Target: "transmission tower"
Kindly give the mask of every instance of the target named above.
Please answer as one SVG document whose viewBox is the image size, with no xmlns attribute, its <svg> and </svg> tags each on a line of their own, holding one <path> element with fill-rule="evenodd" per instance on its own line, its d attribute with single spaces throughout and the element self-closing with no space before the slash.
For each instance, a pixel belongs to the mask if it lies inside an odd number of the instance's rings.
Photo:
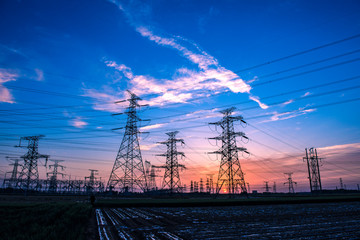
<svg viewBox="0 0 360 240">
<path fill-rule="evenodd" d="M 250 189 L 250 185 L 251 184 L 247 183 L 247 189 L 248 193 L 251 193 Z"/>
<path fill-rule="evenodd" d="M 309 177 L 310 187 L 311 192 L 317 191 L 321 191 L 322 190 L 319 165 L 319 160 L 321 160 L 321 158 L 318 158 L 317 151 L 315 148 L 311 148 L 309 149 L 305 149 L 306 155 L 307 156 L 302 159 L 306 160 L 307 164 Z"/>
<path fill-rule="evenodd" d="M 163 144 L 167 146 L 167 152 L 163 154 L 157 155 L 158 156 L 162 156 L 166 157 L 166 165 L 161 167 L 165 168 L 165 171 L 163 181 L 163 189 L 167 189 L 172 193 L 176 192 L 180 192 L 182 191 L 180 177 L 179 172 L 179 168 L 181 168 L 185 169 L 184 165 L 178 163 L 178 159 L 177 156 L 179 155 L 184 157 L 185 156 L 183 152 L 178 152 L 177 149 L 177 145 L 176 147 L 177 142 L 184 144 L 184 140 L 175 138 L 175 137 L 178 132 L 179 131 L 173 131 L 175 132 L 170 132 L 166 133 L 169 137 L 167 141 L 162 142 L 158 142 L 159 144 Z"/>
<path fill-rule="evenodd" d="M 210 194 L 214 193 L 214 188 L 213 184 L 214 186 L 213 181 L 213 175 L 215 174 L 207 174 L 207 192 L 211 193 Z"/>
<path fill-rule="evenodd" d="M 273 193 L 276 193 L 277 191 L 276 182 L 274 182 L 273 185 Z"/>
<path fill-rule="evenodd" d="M 244 174 L 241 169 L 240 162 L 238 156 L 238 152 L 244 152 L 248 153 L 246 148 L 241 147 L 237 147 L 236 141 L 236 137 L 242 137 L 248 139 L 243 132 L 234 132 L 234 121 L 240 121 L 246 123 L 241 116 L 232 116 L 232 114 L 235 109 L 234 107 L 232 108 L 226 109 L 220 112 L 224 115 L 221 121 L 210 123 L 210 124 L 222 127 L 222 132 L 220 136 L 209 139 L 217 140 L 222 142 L 222 147 L 218 150 L 210 153 L 221 154 L 221 161 L 220 165 L 216 190 L 218 194 L 223 186 L 227 185 L 228 194 L 234 194 L 237 187 L 240 186 L 242 193 L 247 193 L 246 184 L 244 178 Z"/>
<path fill-rule="evenodd" d="M 19 160 L 18 158 L 14 158 L 6 157 L 8 161 L 9 160 L 14 162 L 8 165 L 13 166 L 13 170 L 11 172 L 7 172 L 5 173 L 5 177 L 3 182 L 3 186 L 6 187 L 11 188 L 16 187 L 17 180 L 18 174 L 18 167 L 22 165 L 19 164 Z M 6 178 L 6 174 L 9 174 L 7 173 L 11 173 L 11 174 L 10 178 Z"/>
<path fill-rule="evenodd" d="M 342 178 L 339 178 L 340 186 L 340 190 L 344 190 L 344 186 Z"/>
<path fill-rule="evenodd" d="M 148 184 L 148 190 L 156 190 L 156 183 L 155 179 L 156 175 L 155 172 L 156 166 L 152 165 L 151 164 L 149 161 L 145 161 L 145 168 L 146 176 Z"/>
<path fill-rule="evenodd" d="M 21 140 L 28 140 L 28 147 L 27 145 L 28 152 L 20 158 L 24 159 L 24 164 L 22 165 L 22 169 L 20 173 L 18 178 L 17 185 L 21 188 L 27 190 L 36 189 L 36 190 L 40 188 L 39 180 L 38 165 L 38 159 L 42 158 L 46 158 L 45 166 L 50 155 L 43 155 L 38 152 L 38 143 L 40 138 L 45 137 L 42 135 L 38 135 L 40 136 L 35 136 L 21 137 L 19 143 L 18 147 L 25 147 L 21 145 Z"/>
<path fill-rule="evenodd" d="M 129 102 L 129 106 L 125 112 L 127 116 L 127 121 L 123 138 L 111 173 L 107 185 L 107 189 L 111 190 L 119 186 L 121 192 L 134 192 L 137 190 L 147 191 L 147 182 L 139 143 L 138 134 L 140 133 L 138 129 L 138 122 L 142 120 L 138 116 L 136 109 L 146 105 L 139 105 L 138 101 L 142 99 L 129 91 L 131 98 L 126 100 Z M 118 113 L 113 115 L 119 115 Z"/>
<path fill-rule="evenodd" d="M 53 171 L 47 173 L 47 177 L 49 178 L 49 191 L 52 192 L 56 192 L 58 188 L 58 181 L 57 176 L 60 175 L 63 177 L 65 176 L 65 174 L 60 172 L 59 172 L 58 168 L 61 168 L 62 172 L 65 168 L 65 167 L 61 165 L 59 165 L 59 162 L 63 162 L 65 160 L 49 160 L 54 162 L 54 164 L 49 165 L 49 171 L 52 167 L 53 169 Z"/>
<path fill-rule="evenodd" d="M 293 173 L 291 172 L 289 173 L 283 173 L 287 175 L 288 175 L 288 181 L 284 183 L 285 184 L 283 185 L 288 184 L 289 189 L 289 193 L 295 193 L 294 186 L 293 187 L 294 183 L 296 186 L 297 182 L 294 182 L 292 179 L 292 175 Z"/>
<path fill-rule="evenodd" d="M 89 168 L 90 174 L 90 176 L 86 177 L 85 178 L 85 183 L 86 191 L 89 192 L 93 192 L 95 188 L 96 180 L 95 174 L 96 175 L 98 175 L 98 170 L 90 169 Z M 88 181 L 86 180 L 89 179 Z"/>
<path fill-rule="evenodd" d="M 200 178 L 200 185 L 199 192 L 202 193 L 204 192 L 204 187 L 203 180 L 204 179 Z"/>
<path fill-rule="evenodd" d="M 270 188 L 268 184 L 270 182 L 266 181 L 263 183 L 265 183 L 265 187 L 264 188 L 266 193 L 269 193 L 270 192 Z"/>
</svg>

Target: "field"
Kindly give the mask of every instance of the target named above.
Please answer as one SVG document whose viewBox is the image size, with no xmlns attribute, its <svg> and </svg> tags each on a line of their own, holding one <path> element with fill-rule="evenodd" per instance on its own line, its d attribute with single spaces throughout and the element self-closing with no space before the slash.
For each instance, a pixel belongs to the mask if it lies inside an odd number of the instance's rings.
<svg viewBox="0 0 360 240">
<path fill-rule="evenodd" d="M 0 195 L 0 240 L 24 239 L 35 240 L 40 239 L 93 240 L 97 239 L 106 240 L 131 239 L 258 239 L 357 239 L 360 234 L 360 202 L 358 193 L 345 195 L 289 196 L 253 196 L 248 198 L 241 196 L 231 199 L 222 196 L 218 199 L 206 198 L 176 198 L 172 197 L 162 198 L 125 198 L 103 197 L 97 196 L 94 208 L 89 204 L 89 196 L 46 196 Z"/>
<path fill-rule="evenodd" d="M 105 208 L 96 210 L 100 239 L 357 239 L 360 234 L 360 202 L 349 202 L 347 203 L 292 204 L 288 205 L 271 205 L 220 207 L 198 207 L 176 208 Z"/>
<path fill-rule="evenodd" d="M 70 239 L 88 239 L 85 235 L 91 213 L 91 207 L 89 204 L 77 203 L 22 203 L 16 202 L 12 203 L 1 203 L 0 208 L 0 233 L 0 240 L 26 240 L 49 239 L 57 240 Z"/>
</svg>

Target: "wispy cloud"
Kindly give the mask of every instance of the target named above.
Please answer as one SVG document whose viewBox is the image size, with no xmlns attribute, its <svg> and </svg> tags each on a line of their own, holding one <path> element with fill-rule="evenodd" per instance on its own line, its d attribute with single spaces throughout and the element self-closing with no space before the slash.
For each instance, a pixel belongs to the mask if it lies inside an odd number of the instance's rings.
<svg viewBox="0 0 360 240">
<path fill-rule="evenodd" d="M 3 85 L 4 83 L 12 81 L 16 81 L 18 74 L 14 73 L 13 74 L 10 70 L 4 69 L 0 69 L 0 102 L 13 103 L 15 102 L 9 90 L 4 86 Z"/>
<path fill-rule="evenodd" d="M 140 148 L 142 149 L 140 150 L 147 151 L 159 145 L 160 144 L 157 143 L 153 144 L 145 145 L 147 144 L 141 144 Z"/>
<path fill-rule="evenodd" d="M 151 9 L 146 3 L 135 1 L 125 4 L 114 1 L 110 1 L 118 6 L 120 10 L 124 13 L 128 21 L 142 37 L 144 37 L 160 46 L 169 48 L 177 51 L 182 56 L 198 67 L 197 71 L 186 68 L 176 69 L 172 77 L 168 79 L 160 79 L 147 75 L 138 75 L 134 74 L 131 68 L 122 63 L 117 63 L 114 61 L 105 61 L 106 65 L 115 69 L 121 73 L 129 82 L 130 90 L 141 96 L 151 94 L 155 95 L 145 102 L 151 105 L 164 105 L 168 103 L 186 103 L 195 98 L 203 97 L 205 92 L 219 92 L 230 91 L 234 93 L 246 93 L 250 95 L 249 98 L 259 104 L 261 108 L 265 109 L 269 106 L 261 102 L 259 98 L 250 94 L 251 86 L 235 73 L 221 66 L 216 58 L 212 56 L 203 50 L 195 43 L 180 36 L 176 36 L 164 33 L 155 33 L 154 27 L 150 27 L 151 23 L 149 19 L 151 14 Z M 88 88 L 85 94 L 89 96 L 94 94 L 94 90 Z"/>
<path fill-rule="evenodd" d="M 165 124 L 155 124 L 146 126 L 140 128 L 140 131 L 155 129 L 163 127 Z"/>
<path fill-rule="evenodd" d="M 40 81 L 44 81 L 44 72 L 40 69 L 34 69 L 34 70 L 36 74 L 35 80 Z"/>
<path fill-rule="evenodd" d="M 310 92 L 306 92 L 306 93 L 301 96 L 301 97 L 305 97 L 311 95 L 311 93 Z"/>
<path fill-rule="evenodd" d="M 88 123 L 84 121 L 83 121 L 81 117 L 77 117 L 77 118 L 70 121 L 70 124 L 75 127 L 78 128 L 82 128 L 86 126 L 87 124 L 88 126 Z"/>
<path fill-rule="evenodd" d="M 270 119 L 262 121 L 261 123 L 277 121 L 290 119 L 293 118 L 303 115 L 307 114 L 308 113 L 316 111 L 316 109 L 304 109 L 307 107 L 303 107 L 293 111 L 284 112 L 280 113 L 274 112 Z"/>
<path fill-rule="evenodd" d="M 283 103 L 281 104 L 283 105 L 287 105 L 293 103 L 294 101 L 295 100 L 291 99 Z"/>
</svg>

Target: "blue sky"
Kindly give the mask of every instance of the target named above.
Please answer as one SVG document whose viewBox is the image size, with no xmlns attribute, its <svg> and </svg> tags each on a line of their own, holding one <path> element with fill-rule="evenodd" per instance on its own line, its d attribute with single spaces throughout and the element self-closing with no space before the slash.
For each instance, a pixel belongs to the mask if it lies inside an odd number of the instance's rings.
<svg viewBox="0 0 360 240">
<path fill-rule="evenodd" d="M 219 163 L 215 156 L 205 154 L 216 149 L 216 144 L 206 139 L 219 134 L 206 123 L 219 120 L 222 116 L 217 111 L 232 106 L 237 107 L 236 114 L 241 114 L 249 124 L 246 128 L 236 124 L 237 131 L 244 131 L 250 139 L 249 143 L 238 142 L 252 152 L 250 156 L 239 156 L 246 179 L 255 190 L 263 191 L 263 181 L 277 182 L 279 191 L 286 191 L 284 172 L 292 171 L 298 190 L 307 190 L 306 165 L 302 160 L 305 148 L 316 147 L 323 158 L 322 169 L 323 187 L 331 189 L 338 185 L 340 176 L 350 189 L 360 182 L 359 150 L 360 146 L 359 76 L 360 22 L 358 15 L 360 8 L 359 1 L 107 1 L 1 1 L 0 6 L 0 135 L 0 176 L 11 170 L 5 157 L 22 155 L 25 150 L 13 147 L 21 136 L 45 134 L 45 138 L 40 141 L 40 151 L 54 159 L 65 160 L 66 174 L 79 179 L 89 174 L 88 169 L 99 169 L 99 177 L 107 181 L 124 132 L 110 130 L 124 125 L 126 118 L 120 115 L 115 117 L 110 114 L 124 111 L 126 104 L 112 104 L 128 97 L 125 90 L 130 89 L 151 106 L 141 109 L 140 116 L 151 121 L 142 123 L 142 130 L 149 132 L 140 138 L 144 159 L 158 165 L 166 161 L 155 155 L 166 150 L 155 143 L 166 139 L 166 132 L 178 129 L 186 144 L 182 150 L 188 156 L 180 161 L 189 168 L 182 173 L 184 183 L 188 185 L 190 180 L 205 179 L 207 174 L 217 174 Z M 40 175 L 45 179 L 46 167 L 39 167 Z"/>
</svg>

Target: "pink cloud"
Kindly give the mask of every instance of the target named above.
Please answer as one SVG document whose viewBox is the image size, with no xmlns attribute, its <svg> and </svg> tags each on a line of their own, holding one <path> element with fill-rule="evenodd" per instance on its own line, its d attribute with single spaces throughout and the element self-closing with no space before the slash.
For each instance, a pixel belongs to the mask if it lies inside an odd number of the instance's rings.
<svg viewBox="0 0 360 240">
<path fill-rule="evenodd" d="M 10 70 L 2 69 L 0 69 L 0 102 L 12 103 L 16 102 L 13 99 L 13 97 L 9 91 L 5 86 L 3 86 L 4 83 L 12 81 L 16 81 L 16 79 L 18 76 L 18 74 L 10 72 Z"/>
</svg>

